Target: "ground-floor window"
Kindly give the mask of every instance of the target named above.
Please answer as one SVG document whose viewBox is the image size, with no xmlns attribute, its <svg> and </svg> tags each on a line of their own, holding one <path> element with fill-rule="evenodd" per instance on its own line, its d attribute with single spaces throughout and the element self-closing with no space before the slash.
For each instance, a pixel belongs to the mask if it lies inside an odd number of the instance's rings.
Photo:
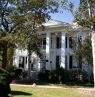
<svg viewBox="0 0 95 97">
<path fill-rule="evenodd" d="M 71 54 L 69 57 L 69 68 L 72 68 L 73 66 L 73 56 Z"/>
<path fill-rule="evenodd" d="M 24 68 L 24 59 L 26 59 L 22 56 L 20 56 L 19 59 L 19 67 Z"/>
<path fill-rule="evenodd" d="M 58 56 L 56 56 L 56 68 L 59 68 L 60 66 L 60 57 Z"/>
<path fill-rule="evenodd" d="M 67 70 L 67 54 L 65 57 L 65 67 Z"/>
</svg>

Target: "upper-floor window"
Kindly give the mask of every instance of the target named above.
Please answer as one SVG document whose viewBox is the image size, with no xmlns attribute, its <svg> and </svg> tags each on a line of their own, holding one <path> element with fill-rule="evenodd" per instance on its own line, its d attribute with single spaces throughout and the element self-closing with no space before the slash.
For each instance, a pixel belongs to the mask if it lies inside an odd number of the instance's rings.
<svg viewBox="0 0 95 97">
<path fill-rule="evenodd" d="M 51 46 L 50 44 L 51 48 L 53 48 L 53 40 L 51 36 Z"/>
<path fill-rule="evenodd" d="M 43 38 L 42 41 L 42 48 L 45 49 L 46 49 L 46 38 Z"/>
<path fill-rule="evenodd" d="M 65 48 L 67 48 L 67 37 L 65 37 Z"/>
<path fill-rule="evenodd" d="M 58 37 L 56 39 L 56 48 L 61 48 L 61 39 L 62 38 Z"/>
<path fill-rule="evenodd" d="M 69 48 L 72 48 L 73 46 L 73 41 L 72 37 L 69 37 Z"/>
</svg>

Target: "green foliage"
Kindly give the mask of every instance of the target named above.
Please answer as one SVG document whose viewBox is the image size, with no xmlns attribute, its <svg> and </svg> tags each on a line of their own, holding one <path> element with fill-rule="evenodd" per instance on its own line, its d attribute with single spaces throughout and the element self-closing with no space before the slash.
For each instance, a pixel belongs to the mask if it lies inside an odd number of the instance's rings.
<svg viewBox="0 0 95 97">
<path fill-rule="evenodd" d="M 88 72 L 84 72 L 83 70 L 83 80 L 85 81 L 89 81 L 90 83 L 93 78 L 91 77 L 92 75 L 93 62 L 92 53 L 92 49 L 90 37 L 89 37 L 84 40 L 77 42 L 76 41 L 76 45 L 75 48 L 76 46 L 75 51 L 75 57 L 77 61 L 78 63 L 79 61 L 79 66 L 82 70 L 82 65 L 84 64 L 88 66 L 89 71 Z"/>
<path fill-rule="evenodd" d="M 5 70 L 1 68 L 0 69 L 0 96 L 5 97 L 11 92 L 10 85 L 11 81 L 11 77 L 9 73 Z"/>
<path fill-rule="evenodd" d="M 6 69 L 6 70 L 10 73 L 14 70 L 18 68 L 13 64 L 13 65 L 8 66 Z"/>
<path fill-rule="evenodd" d="M 95 27 L 95 13 L 94 15 L 95 11 L 95 1 L 93 0 L 80 0 L 80 5 L 78 9 L 75 13 L 75 22 L 76 22 L 83 27 L 86 27 L 91 28 L 91 25 L 94 29 Z"/>
<path fill-rule="evenodd" d="M 2 57 L 2 65 L 5 69 L 7 64 L 12 64 L 12 62 L 7 62 L 9 57 L 6 56 L 8 56 L 7 51 L 11 52 L 10 57 L 12 57 L 13 53 L 8 50 L 8 48 L 15 46 L 14 47 L 19 45 L 19 44 L 23 46 L 24 47 L 28 47 L 24 45 L 33 42 L 32 45 L 33 50 L 35 50 L 35 49 L 34 44 L 37 39 L 37 37 L 35 41 L 34 42 L 34 38 L 32 40 L 32 37 L 35 37 L 33 34 L 34 33 L 37 31 L 38 27 L 43 27 L 42 23 L 46 21 L 45 20 L 47 17 L 48 19 L 50 18 L 49 13 L 57 11 L 58 5 L 57 1 L 55 0 L 47 0 L 49 1 L 43 0 L 39 0 L 39 2 L 37 2 L 37 0 L 6 0 L 0 0 L 0 47 L 1 47 L 0 49 L 2 52 L 3 53 L 1 57 Z M 36 50 L 38 54 L 38 48 L 37 50 Z M 13 51 L 13 49 L 11 48 L 12 50 Z M 11 60 L 13 59 L 9 59 Z"/>
<path fill-rule="evenodd" d="M 11 80 L 11 75 L 5 70 L 1 68 L 0 69 L 0 80 L 1 78 L 0 83 L 9 84 L 10 84 Z M 6 79 L 6 80 L 5 81 L 5 79 Z"/>
<path fill-rule="evenodd" d="M 83 77 L 82 79 L 83 75 L 82 77 L 83 74 L 81 69 L 71 69 L 73 70 L 69 70 L 69 78 L 70 82 L 79 82 L 83 81 Z"/>
<path fill-rule="evenodd" d="M 62 68 L 58 68 L 58 69 L 51 71 L 50 70 L 49 77 L 50 82 L 63 82 L 66 81 L 64 82 L 68 81 L 67 75 L 68 77 L 68 71 Z"/>
<path fill-rule="evenodd" d="M 44 72 L 39 73 L 38 77 L 40 80 L 49 82 L 53 83 L 57 83 L 60 82 L 58 83 L 71 82 L 78 82 L 83 81 L 82 76 L 83 78 L 82 74 L 83 75 L 82 71 L 80 69 L 76 69 L 68 70 L 62 68 L 58 68 L 58 69 L 50 71 Z"/>
<path fill-rule="evenodd" d="M 61 0 L 61 5 L 60 3 L 62 10 L 63 13 L 64 11 L 65 10 L 70 11 L 73 15 L 74 5 L 70 0 Z"/>
<path fill-rule="evenodd" d="M 93 63 L 92 53 L 92 49 L 90 37 L 86 38 L 85 40 L 79 41 L 75 43 L 76 47 L 75 45 L 75 57 L 77 60 L 78 62 L 78 60 L 82 62 L 81 65 L 82 63 L 92 66 L 93 65 L 92 61 Z M 86 60 L 81 60 L 84 59 Z"/>
<path fill-rule="evenodd" d="M 48 81 L 49 79 L 49 71 L 44 71 L 46 72 L 40 72 L 38 75 L 38 79 L 42 81 Z"/>
</svg>

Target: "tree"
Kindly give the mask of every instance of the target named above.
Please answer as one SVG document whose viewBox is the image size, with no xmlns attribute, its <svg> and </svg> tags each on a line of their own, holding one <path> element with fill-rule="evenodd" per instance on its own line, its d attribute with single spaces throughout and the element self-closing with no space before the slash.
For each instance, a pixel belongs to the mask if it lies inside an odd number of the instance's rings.
<svg viewBox="0 0 95 97">
<path fill-rule="evenodd" d="M 0 45 L 2 49 L 2 67 L 5 68 L 7 64 L 7 52 L 8 44 L 9 44 L 7 40 L 8 39 L 4 39 L 9 32 L 10 32 L 11 28 L 11 26 L 8 26 L 11 24 L 12 20 L 10 18 L 12 15 L 14 11 L 12 11 L 16 9 L 15 8 L 14 6 L 10 6 L 10 4 L 13 4 L 13 1 L 11 0 L 7 1 L 9 0 L 0 0 L 0 39 L 1 37 L 0 41 Z"/>
<path fill-rule="evenodd" d="M 16 16 L 14 17 L 15 25 L 19 23 L 20 20 L 21 22 L 22 23 L 18 26 L 17 30 L 18 32 L 16 36 L 18 35 L 19 36 L 17 45 L 20 45 L 18 46 L 28 50 L 28 76 L 30 79 L 31 69 L 31 54 L 32 52 L 36 52 L 39 55 L 41 55 L 39 51 L 39 47 L 38 49 L 40 42 L 40 40 L 36 32 L 40 29 L 41 30 L 43 30 L 44 27 L 43 24 L 46 20 L 46 18 L 48 19 L 50 18 L 49 15 L 50 12 L 56 12 L 57 10 L 58 5 L 57 5 L 58 3 L 57 2 L 53 0 L 48 0 L 46 3 L 46 0 L 39 0 L 39 2 L 36 1 L 38 0 L 30 0 L 30 2 L 26 3 L 24 3 L 24 6 L 29 6 L 23 10 L 24 9 L 19 10 L 23 13 L 19 16 Z"/>
<path fill-rule="evenodd" d="M 29 26 L 28 27 L 32 27 L 32 28 L 31 32 L 35 32 L 37 27 L 42 25 L 42 22 L 45 22 L 45 16 L 46 18 L 48 17 L 49 19 L 49 13 L 52 11 L 53 12 L 57 10 L 57 7 L 55 6 L 58 6 L 56 2 L 56 0 L 48 0 L 48 3 L 47 0 L 39 0 L 39 2 L 36 0 L 0 0 L 0 39 L 1 37 L 0 41 L 0 45 L 2 49 L 2 67 L 5 68 L 6 68 L 6 67 L 8 63 L 8 54 L 7 56 L 8 47 L 11 43 L 15 45 L 18 40 L 18 37 L 15 38 L 15 42 L 12 36 L 15 36 L 18 32 L 21 33 L 18 31 L 25 31 L 23 30 L 23 26 L 25 27 L 25 25 L 29 22 L 31 22 Z M 22 28 L 22 30 L 18 30 L 20 29 Z M 27 27 L 25 28 L 27 29 L 28 29 Z"/>
<path fill-rule="evenodd" d="M 89 71 L 88 70 L 89 83 L 91 80 L 92 69 L 93 65 L 92 67 L 93 63 L 92 60 L 93 62 L 92 57 L 92 49 L 90 37 L 88 37 L 84 40 L 80 40 L 77 42 L 75 42 L 75 47 L 74 45 L 75 49 L 75 54 L 74 52 L 75 56 L 75 57 L 77 61 L 79 64 L 80 69 L 82 69 L 82 64 L 88 65 L 88 69 Z"/>
<path fill-rule="evenodd" d="M 75 22 L 76 22 L 84 28 L 86 28 L 90 29 L 91 38 L 92 46 L 93 61 L 93 66 L 94 80 L 94 88 L 95 86 L 95 0 L 80 0 L 80 5 L 78 9 L 75 14 Z"/>
</svg>

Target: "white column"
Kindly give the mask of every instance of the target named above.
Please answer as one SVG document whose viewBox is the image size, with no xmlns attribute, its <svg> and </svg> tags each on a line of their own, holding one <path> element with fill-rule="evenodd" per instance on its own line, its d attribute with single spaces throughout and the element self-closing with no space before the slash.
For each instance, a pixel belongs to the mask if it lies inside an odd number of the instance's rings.
<svg viewBox="0 0 95 97">
<path fill-rule="evenodd" d="M 51 69 L 50 62 L 50 41 L 51 43 L 50 37 L 50 33 L 48 31 L 46 34 L 46 69 L 49 70 Z"/>
<path fill-rule="evenodd" d="M 66 33 L 65 32 L 61 32 L 61 62 L 60 67 L 66 68 L 65 67 L 65 41 Z"/>
<path fill-rule="evenodd" d="M 14 66 L 19 67 L 19 56 L 15 55 L 13 59 L 13 64 Z"/>
<path fill-rule="evenodd" d="M 53 46 L 54 54 L 53 61 L 54 59 L 53 64 L 53 68 L 56 69 L 56 36 L 54 36 L 53 41 Z"/>
</svg>

